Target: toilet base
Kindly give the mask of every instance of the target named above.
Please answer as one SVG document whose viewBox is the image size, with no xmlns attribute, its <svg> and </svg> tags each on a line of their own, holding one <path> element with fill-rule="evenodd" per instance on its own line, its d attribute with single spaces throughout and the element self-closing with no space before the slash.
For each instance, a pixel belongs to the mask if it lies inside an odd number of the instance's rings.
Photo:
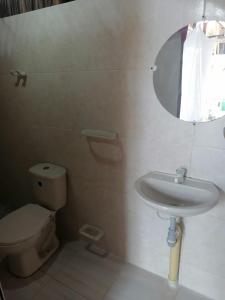
<svg viewBox="0 0 225 300">
<path fill-rule="evenodd" d="M 18 277 L 26 278 L 26 277 L 30 276 L 38 270 L 53 254 L 58 248 L 59 246 L 59 241 L 55 234 L 51 237 L 51 239 L 44 252 L 42 248 L 42 251 L 38 250 L 35 246 L 30 248 L 26 250 L 22 253 L 12 255 L 8 255 L 8 264 L 9 270 L 10 272 Z"/>
</svg>

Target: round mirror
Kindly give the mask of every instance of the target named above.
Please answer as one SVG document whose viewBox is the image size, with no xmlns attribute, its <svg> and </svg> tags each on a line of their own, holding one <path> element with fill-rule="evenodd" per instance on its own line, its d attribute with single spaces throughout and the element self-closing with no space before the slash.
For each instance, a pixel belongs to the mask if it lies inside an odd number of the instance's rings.
<svg viewBox="0 0 225 300">
<path fill-rule="evenodd" d="M 153 78 L 155 91 L 160 102 L 166 110 L 176 117 L 184 121 L 197 122 L 205 122 L 217 119 L 225 115 L 225 22 L 221 21 L 201 21 L 196 23 L 188 25 L 181 29 L 171 36 L 163 46 L 159 52 L 155 62 Z"/>
</svg>

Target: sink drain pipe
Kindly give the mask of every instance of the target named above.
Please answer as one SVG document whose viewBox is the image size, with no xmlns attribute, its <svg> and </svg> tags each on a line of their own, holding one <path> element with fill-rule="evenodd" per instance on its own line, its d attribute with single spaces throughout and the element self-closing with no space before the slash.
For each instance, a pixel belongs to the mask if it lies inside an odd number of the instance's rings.
<svg viewBox="0 0 225 300">
<path fill-rule="evenodd" d="M 167 243 L 170 248 L 170 262 L 168 280 L 168 285 L 173 288 L 177 288 L 178 284 L 179 275 L 180 255 L 181 250 L 182 234 L 182 229 L 178 219 L 175 217 L 171 217 L 170 220 L 170 225 L 168 233 Z"/>
</svg>

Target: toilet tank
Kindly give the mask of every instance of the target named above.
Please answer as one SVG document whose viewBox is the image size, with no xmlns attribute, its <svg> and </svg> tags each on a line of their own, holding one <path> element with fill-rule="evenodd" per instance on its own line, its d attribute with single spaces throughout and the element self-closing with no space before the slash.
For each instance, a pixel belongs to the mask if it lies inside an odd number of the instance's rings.
<svg viewBox="0 0 225 300">
<path fill-rule="evenodd" d="M 40 163 L 33 166 L 28 170 L 31 176 L 34 194 L 37 202 L 41 205 L 51 210 L 56 211 L 65 206 L 67 197 L 66 169 L 63 167 L 48 163 Z"/>
</svg>

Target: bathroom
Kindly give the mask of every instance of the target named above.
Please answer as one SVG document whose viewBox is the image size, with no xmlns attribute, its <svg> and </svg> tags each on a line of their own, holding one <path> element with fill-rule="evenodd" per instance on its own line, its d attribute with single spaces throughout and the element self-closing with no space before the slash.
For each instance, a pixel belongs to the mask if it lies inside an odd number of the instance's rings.
<svg viewBox="0 0 225 300">
<path fill-rule="evenodd" d="M 225 21 L 225 2 L 221 0 L 172 0 L 167 2 L 162 0 L 77 0 L 66 3 L 0 18 L 0 135 L 1 193 L 0 208 L 1 222 L 8 214 L 35 201 L 29 169 L 40 163 L 54 164 L 65 168 L 67 183 L 67 202 L 56 214 L 56 232 L 61 244 L 59 248 L 33 275 L 23 278 L 11 274 L 3 258 L 0 269 L 0 280 L 6 300 L 21 299 L 136 300 L 187 300 L 225 300 L 225 194 L 225 140 L 224 135 L 225 117 L 209 122 L 187 122 L 176 118 L 161 105 L 154 82 L 157 72 L 155 63 L 162 47 L 173 34 L 188 24 L 197 22 L 203 19 Z M 175 288 L 168 287 L 167 280 L 170 261 L 170 249 L 167 242 L 169 220 L 155 211 L 136 191 L 135 182 L 144 175 L 152 171 L 174 174 L 183 165 L 187 170 L 186 176 L 212 182 L 220 189 L 220 202 L 212 209 L 200 215 L 182 218 L 183 230 L 179 274 L 179 286 Z M 85 223 L 104 230 L 104 237 L 100 244 L 108 253 L 107 257 L 100 257 L 85 249 L 85 244 L 78 231 Z"/>
</svg>

